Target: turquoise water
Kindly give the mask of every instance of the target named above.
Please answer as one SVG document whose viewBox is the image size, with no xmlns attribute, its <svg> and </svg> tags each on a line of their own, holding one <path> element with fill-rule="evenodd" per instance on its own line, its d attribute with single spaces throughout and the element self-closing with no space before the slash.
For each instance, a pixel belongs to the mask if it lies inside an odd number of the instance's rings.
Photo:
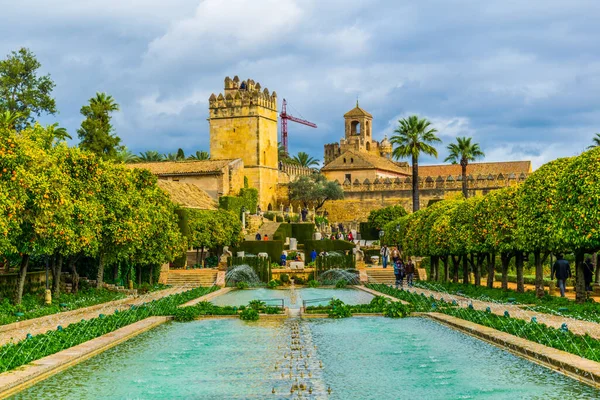
<svg viewBox="0 0 600 400">
<path fill-rule="evenodd" d="M 307 385 L 302 398 L 309 399 L 323 398 L 344 400 L 365 399 L 583 399 L 600 398 L 600 392 L 561 375 L 525 361 L 497 348 L 428 320 L 419 318 L 393 319 L 370 317 L 339 320 L 322 319 L 246 322 L 235 319 L 220 319 L 167 324 L 137 337 L 100 355 L 36 385 L 15 397 L 21 399 L 263 399 L 298 398 L 297 392 L 290 394 L 291 386 L 295 383 Z M 309 386 L 314 391 L 311 395 L 307 393 Z"/>
<path fill-rule="evenodd" d="M 248 304 L 249 301 L 255 299 L 263 300 L 272 299 L 284 299 L 284 306 L 292 308 L 301 308 L 303 300 L 326 299 L 319 302 L 311 302 L 310 305 L 328 304 L 330 298 L 337 298 L 348 304 L 356 304 L 369 303 L 374 296 L 364 291 L 353 289 L 311 288 L 303 288 L 294 290 L 295 294 L 290 290 L 276 290 L 261 288 L 256 289 L 235 290 L 210 300 L 213 304 L 222 306 L 227 305 L 236 306 Z M 268 304 L 277 304 L 277 301 L 269 301 Z"/>
</svg>

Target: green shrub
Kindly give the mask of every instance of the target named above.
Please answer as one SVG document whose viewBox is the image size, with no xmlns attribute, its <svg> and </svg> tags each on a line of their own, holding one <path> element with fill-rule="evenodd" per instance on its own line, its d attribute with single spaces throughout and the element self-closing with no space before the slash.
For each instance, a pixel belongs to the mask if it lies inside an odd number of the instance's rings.
<svg viewBox="0 0 600 400">
<path fill-rule="evenodd" d="M 247 321 L 257 321 L 259 318 L 259 314 L 255 309 L 251 308 L 245 308 L 240 314 L 240 319 Z"/>
<path fill-rule="evenodd" d="M 383 296 L 375 296 L 369 303 L 371 307 L 376 308 L 382 310 L 386 306 L 388 302 L 388 298 L 387 298 Z"/>
<path fill-rule="evenodd" d="M 275 214 L 272 212 L 265 212 L 263 215 L 264 218 L 268 220 L 273 221 L 275 220 Z"/>
<path fill-rule="evenodd" d="M 379 230 L 374 227 L 371 223 L 367 222 L 361 222 L 359 226 L 359 230 L 361 235 L 361 240 L 378 240 L 379 238 Z"/>
<path fill-rule="evenodd" d="M 269 254 L 269 262 L 279 262 L 284 246 L 283 241 L 279 240 L 273 240 L 272 241 L 270 237 L 268 241 L 246 241 L 242 242 L 237 246 L 231 250 L 234 255 L 239 251 L 243 251 L 247 253 L 257 255 L 263 252 Z"/>
<path fill-rule="evenodd" d="M 184 322 L 195 320 L 200 314 L 200 310 L 196 307 L 181 307 L 176 310 L 174 315 L 174 319 L 175 321 Z"/>
<path fill-rule="evenodd" d="M 347 318 L 352 316 L 351 308 L 340 300 L 338 299 L 332 299 L 329 304 L 331 308 L 328 311 L 328 318 Z"/>
<path fill-rule="evenodd" d="M 290 281 L 289 275 L 287 274 L 281 274 L 280 277 L 281 282 L 285 284 L 289 283 Z"/>
<path fill-rule="evenodd" d="M 266 306 L 266 303 L 262 301 L 258 300 L 254 299 L 256 300 L 252 300 L 248 303 L 248 307 L 258 311 Z"/>
<path fill-rule="evenodd" d="M 281 223 L 277 230 L 275 232 L 273 236 L 274 241 L 275 240 L 282 240 L 284 243 L 287 237 L 292 237 L 292 225 L 287 223 Z"/>
<path fill-rule="evenodd" d="M 309 280 L 308 283 L 307 283 L 310 288 L 315 288 L 320 286 L 320 283 L 316 280 Z"/>
<path fill-rule="evenodd" d="M 264 313 L 267 314 L 279 314 L 281 313 L 281 309 L 278 307 L 268 306 L 264 308 Z"/>
<path fill-rule="evenodd" d="M 295 284 L 302 285 L 305 283 L 303 278 L 295 276 L 293 276 L 294 282 Z"/>
<path fill-rule="evenodd" d="M 313 239 L 313 234 L 315 230 L 315 225 L 312 223 L 295 223 L 291 224 L 292 232 L 292 237 L 296 238 L 301 245 Z"/>
<path fill-rule="evenodd" d="M 279 280 L 272 279 L 274 280 L 269 281 L 267 285 L 268 288 L 270 289 L 274 289 L 282 284 L 281 283 Z"/>
<path fill-rule="evenodd" d="M 383 307 L 384 316 L 391 318 L 403 318 L 409 316 L 411 311 L 411 307 L 400 302 L 390 302 Z"/>
<path fill-rule="evenodd" d="M 282 215 L 276 215 L 276 222 L 284 222 L 284 219 Z"/>
<path fill-rule="evenodd" d="M 344 279 L 340 279 L 342 280 L 337 281 L 335 285 L 336 288 L 346 288 L 348 284 L 348 282 Z"/>
<path fill-rule="evenodd" d="M 247 289 L 249 286 L 247 282 L 241 281 L 236 283 L 236 288 L 239 289 L 244 290 L 242 289 Z"/>
</svg>

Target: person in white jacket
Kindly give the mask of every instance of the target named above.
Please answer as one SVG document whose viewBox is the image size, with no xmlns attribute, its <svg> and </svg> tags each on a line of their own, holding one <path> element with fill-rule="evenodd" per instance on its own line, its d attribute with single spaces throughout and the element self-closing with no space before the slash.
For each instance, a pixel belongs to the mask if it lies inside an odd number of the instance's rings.
<svg viewBox="0 0 600 400">
<path fill-rule="evenodd" d="M 380 250 L 380 253 L 382 261 L 383 268 L 387 268 L 388 261 L 389 251 L 388 247 L 385 245 L 383 245 Z"/>
</svg>

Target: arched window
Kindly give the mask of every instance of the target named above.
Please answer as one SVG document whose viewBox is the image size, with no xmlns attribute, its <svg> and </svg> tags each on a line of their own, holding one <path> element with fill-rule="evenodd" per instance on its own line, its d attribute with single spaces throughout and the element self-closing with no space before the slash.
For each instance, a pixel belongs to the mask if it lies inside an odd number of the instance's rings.
<svg viewBox="0 0 600 400">
<path fill-rule="evenodd" d="M 367 136 L 370 136 L 371 135 L 371 131 L 369 121 L 366 122 L 366 127 L 365 132 Z"/>
<path fill-rule="evenodd" d="M 272 211 L 272 206 L 270 202 L 268 205 L 268 211 Z"/>
<path fill-rule="evenodd" d="M 360 123 L 359 121 L 352 121 L 351 124 L 351 134 L 354 135 L 360 135 L 361 130 Z"/>
<path fill-rule="evenodd" d="M 343 161 L 343 163 L 346 163 L 346 158 L 344 158 Z"/>
<path fill-rule="evenodd" d="M 366 150 L 369 151 L 370 151 L 370 142 L 366 142 Z"/>
<path fill-rule="evenodd" d="M 351 158 L 350 161 L 350 163 L 353 163 L 353 158 Z"/>
</svg>

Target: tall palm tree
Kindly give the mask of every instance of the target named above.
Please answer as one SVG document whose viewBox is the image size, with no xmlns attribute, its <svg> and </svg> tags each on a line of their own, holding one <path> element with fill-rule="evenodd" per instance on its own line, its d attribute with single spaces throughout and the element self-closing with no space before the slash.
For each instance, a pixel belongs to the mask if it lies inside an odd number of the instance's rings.
<svg viewBox="0 0 600 400">
<path fill-rule="evenodd" d="M 59 141 L 63 141 L 67 139 L 72 139 L 72 138 L 64 127 L 60 127 L 58 123 L 53 123 L 55 124 L 50 125 L 47 127 L 48 131 L 52 133 L 55 138 Z"/>
<path fill-rule="evenodd" d="M 208 152 L 204 151 L 196 151 L 195 154 L 188 156 L 187 160 L 209 160 L 210 156 Z"/>
<path fill-rule="evenodd" d="M 184 149 L 179 148 L 176 155 L 177 161 L 181 161 L 185 160 L 185 154 L 183 150 Z"/>
<path fill-rule="evenodd" d="M 600 147 L 600 133 L 596 133 L 594 138 L 592 139 L 593 143 L 592 145 L 588 146 L 588 149 L 591 149 L 596 147 Z"/>
<path fill-rule="evenodd" d="M 113 97 L 103 92 L 99 93 L 97 92 L 95 97 L 90 99 L 90 105 L 96 117 L 100 119 L 107 118 L 107 120 L 102 122 L 108 123 L 110 118 L 109 115 L 110 112 L 119 111 L 119 105 L 115 101 Z"/>
<path fill-rule="evenodd" d="M 141 152 L 139 156 L 138 157 L 139 161 L 144 162 L 154 162 L 161 161 L 163 160 L 163 156 L 158 152 L 153 150 L 150 150 L 145 152 Z"/>
<path fill-rule="evenodd" d="M 134 154 L 129 150 L 127 148 L 123 147 L 122 149 L 118 151 L 115 160 L 118 163 L 128 163 L 126 164 L 132 163 L 139 162 L 140 158 Z"/>
<path fill-rule="evenodd" d="M 293 157 L 291 161 L 292 161 L 292 163 L 303 167 L 307 167 L 309 168 L 313 166 L 318 166 L 320 161 L 308 155 L 307 153 L 303 152 L 298 152 L 298 154 L 294 156 Z"/>
<path fill-rule="evenodd" d="M 24 116 L 22 113 L 18 112 L 12 112 L 7 110 L 2 113 L 0 113 L 0 128 L 13 129 L 14 129 L 19 119 L 23 117 Z"/>
<path fill-rule="evenodd" d="M 462 137 L 456 137 L 456 143 L 450 143 L 447 147 L 450 153 L 444 162 L 450 162 L 453 164 L 460 164 L 462 169 L 462 190 L 465 200 L 468 196 L 467 175 L 467 166 L 469 162 L 485 156 L 478 143 L 471 143 L 472 138 Z"/>
<path fill-rule="evenodd" d="M 419 206 L 418 160 L 421 153 L 437 157 L 437 151 L 431 144 L 442 141 L 434 134 L 438 131 L 431 127 L 431 122 L 424 118 L 420 120 L 417 115 L 413 115 L 398 121 L 399 125 L 394 132 L 396 134 L 391 137 L 390 141 L 395 147 L 392 153 L 393 157 L 397 159 L 410 157 L 412 160 L 412 182 L 413 212 L 419 211 Z"/>
</svg>

